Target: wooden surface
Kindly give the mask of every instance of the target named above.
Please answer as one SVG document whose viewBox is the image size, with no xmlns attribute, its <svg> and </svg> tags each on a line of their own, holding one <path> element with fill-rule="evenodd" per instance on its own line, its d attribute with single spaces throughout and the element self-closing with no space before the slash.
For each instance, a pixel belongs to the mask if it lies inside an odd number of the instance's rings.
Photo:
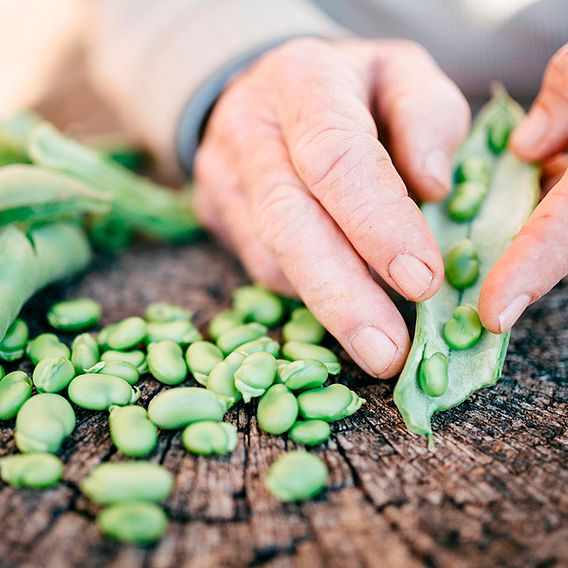
<svg viewBox="0 0 568 568">
<path fill-rule="evenodd" d="M 16 490 L 0 484 L 0 566 L 85 567 L 271 566 L 341 567 L 370 566 L 400 567 L 523 566 L 568 566 L 568 530 L 567 453 L 568 283 L 562 284 L 529 311 L 514 331 L 503 379 L 492 389 L 479 393 L 462 406 L 435 419 L 437 450 L 429 451 L 423 440 L 406 432 L 392 401 L 392 384 L 369 381 L 339 352 L 346 366 L 341 378 L 369 401 L 356 416 L 333 425 L 333 439 L 314 450 L 326 460 L 331 472 L 328 490 L 320 498 L 300 505 L 280 505 L 265 492 L 263 478 L 269 464 L 293 443 L 259 432 L 254 416 L 254 404 L 231 411 L 227 418 L 239 426 L 239 443 L 235 452 L 227 458 L 196 458 L 183 451 L 179 433 L 164 433 L 151 459 L 162 464 L 175 474 L 175 491 L 165 505 L 172 522 L 164 539 L 152 548 L 125 547 L 100 537 L 93 520 L 97 509 L 78 492 L 78 483 L 98 462 L 121 459 L 109 441 L 106 413 L 78 411 L 78 427 L 61 452 L 66 465 L 64 482 L 49 491 Z M 45 308 L 55 299 L 85 295 L 99 299 L 104 306 L 105 324 L 131 314 L 142 314 L 146 303 L 156 300 L 176 301 L 196 311 L 200 326 L 229 301 L 231 290 L 245 280 L 236 263 L 211 242 L 180 248 L 141 246 L 118 259 L 98 259 L 90 274 L 40 295 L 25 312 L 36 333 L 44 329 Z M 14 452 L 12 423 L 0 423 L 0 456 Z M 161 387 L 147 377 L 142 381 L 143 405 Z"/>
</svg>

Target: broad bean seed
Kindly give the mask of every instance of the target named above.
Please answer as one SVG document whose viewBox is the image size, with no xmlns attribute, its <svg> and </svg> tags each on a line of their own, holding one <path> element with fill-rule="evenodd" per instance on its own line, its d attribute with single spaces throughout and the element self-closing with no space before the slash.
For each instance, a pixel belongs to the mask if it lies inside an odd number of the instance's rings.
<svg viewBox="0 0 568 568">
<path fill-rule="evenodd" d="M 179 384 L 185 380 L 187 376 L 187 368 L 181 347 L 176 343 L 170 340 L 161 340 L 161 341 L 149 344 L 147 359 L 150 373 L 159 381 L 167 385 L 175 385 Z"/>
<path fill-rule="evenodd" d="M 107 350 L 101 356 L 101 361 L 105 362 L 118 361 L 125 361 L 135 366 L 140 374 L 147 372 L 148 368 L 146 357 L 143 351 L 138 350 L 126 351 Z"/>
<path fill-rule="evenodd" d="M 476 248 L 472 241 L 468 239 L 464 239 L 454 244 L 447 252 L 444 259 L 446 280 L 456 289 L 464 289 L 473 285 L 479 276 L 479 262 Z"/>
<path fill-rule="evenodd" d="M 184 430 L 182 437 L 182 441 L 186 450 L 194 454 L 203 455 L 225 455 L 233 451 L 237 444 L 237 430 L 235 426 L 224 422 L 206 421 L 202 421 L 188 425 Z"/>
<path fill-rule="evenodd" d="M 138 369 L 133 365 L 126 361 L 100 361 L 91 367 L 85 370 L 85 373 L 90 373 L 110 375 L 123 379 L 132 386 L 138 383 L 139 377 Z"/>
<path fill-rule="evenodd" d="M 298 413 L 298 403 L 293 393 L 284 384 L 275 384 L 269 388 L 259 401 L 257 412 L 257 420 L 260 428 L 269 434 L 278 435 L 282 434 L 290 429 L 296 421 Z"/>
<path fill-rule="evenodd" d="M 208 332 L 211 338 L 215 341 L 224 333 L 230 329 L 244 323 L 244 315 L 234 310 L 224 310 L 213 317 L 208 326 Z"/>
<path fill-rule="evenodd" d="M 67 400 L 58 394 L 48 393 L 43 393 L 34 396 L 25 402 L 17 414 L 15 430 L 15 441 L 18 448 L 22 453 L 41 452 L 57 453 L 64 440 L 73 432 L 75 425 L 75 413 Z"/>
<path fill-rule="evenodd" d="M 114 350 L 127 350 L 133 348 L 145 340 L 147 333 L 147 324 L 141 317 L 129 317 L 113 325 L 110 329 L 105 339 L 108 346 Z"/>
<path fill-rule="evenodd" d="M 86 329 L 91 327 L 100 321 L 102 314 L 100 305 L 95 301 L 89 298 L 80 298 L 80 299 L 58 302 L 51 307 L 47 315 L 47 319 L 51 326 L 58 330 L 71 331 L 77 331 Z"/>
<path fill-rule="evenodd" d="M 75 375 L 75 370 L 73 364 L 68 358 L 57 356 L 55 357 L 49 357 L 41 360 L 35 368 L 33 372 L 33 382 L 38 392 L 43 393 L 53 393 L 61 391 L 67 387 Z"/>
<path fill-rule="evenodd" d="M 325 329 L 317 320 L 309 310 L 305 307 L 298 307 L 292 312 L 290 320 L 283 326 L 282 335 L 284 342 L 295 341 L 300 341 L 306 343 L 320 344 L 325 335 Z"/>
<path fill-rule="evenodd" d="M 190 320 L 177 320 L 169 322 L 147 323 L 147 339 L 148 343 L 153 343 L 165 340 L 170 340 L 184 347 L 194 342 L 202 340 L 202 336 L 200 332 Z"/>
<path fill-rule="evenodd" d="M 158 441 L 158 432 L 157 428 L 149 418 L 147 412 L 143 407 L 137 406 L 112 406 L 110 409 L 109 420 L 110 436 L 113 443 L 121 453 L 130 457 L 144 457 L 152 453 L 156 446 Z"/>
<path fill-rule="evenodd" d="M 173 304 L 162 302 L 156 302 L 147 306 L 145 314 L 145 318 L 148 322 L 159 323 L 171 322 L 178 320 L 190 320 L 192 316 L 192 312 L 180 306 Z"/>
<path fill-rule="evenodd" d="M 140 393 L 137 387 L 133 387 L 123 379 L 111 375 L 91 373 L 85 373 L 74 378 L 69 385 L 68 390 L 68 395 L 72 402 L 82 408 L 93 410 L 107 410 L 113 405 L 123 406 L 135 403 L 138 400 Z"/>
<path fill-rule="evenodd" d="M 444 339 L 449 346 L 453 349 L 461 350 L 470 348 L 480 340 L 483 329 L 477 310 L 473 306 L 465 304 L 459 306 L 454 310 L 452 318 L 445 324 L 443 332 Z"/>
<path fill-rule="evenodd" d="M 56 335 L 49 333 L 45 333 L 38 336 L 29 342 L 26 350 L 28 356 L 35 366 L 43 359 L 50 357 L 64 357 L 69 359 L 71 353 L 69 348 L 63 343 L 59 339 Z"/>
<path fill-rule="evenodd" d="M 303 392 L 298 397 L 299 408 L 301 416 L 305 419 L 319 419 L 327 421 L 333 421 L 340 420 L 353 414 L 360 408 L 365 401 L 343 384 L 338 383 L 329 386 Z"/>
<path fill-rule="evenodd" d="M 61 480 L 63 473 L 63 464 L 59 458 L 49 453 L 37 452 L 39 453 L 10 455 L 0 459 L 0 478 L 6 483 L 14 487 L 20 488 L 43 489 L 49 488 L 55 485 Z"/>
<path fill-rule="evenodd" d="M 244 315 L 245 321 L 252 321 L 270 327 L 277 325 L 282 319 L 284 312 L 284 308 L 282 300 L 274 293 L 257 285 L 250 285 L 237 288 L 233 293 L 233 305 L 236 310 Z"/>
<path fill-rule="evenodd" d="M 234 372 L 234 382 L 235 386 L 242 394 L 245 402 L 249 402 L 252 398 L 262 396 L 267 389 L 272 385 L 275 379 L 277 366 L 276 360 L 272 354 L 264 352 L 257 352 L 246 357 L 238 369 Z"/>
<path fill-rule="evenodd" d="M 218 346 L 225 355 L 227 355 L 236 350 L 243 345 L 266 335 L 267 329 L 266 327 L 260 324 L 253 322 L 254 323 L 243 324 L 230 328 L 219 336 L 216 342 Z"/>
<path fill-rule="evenodd" d="M 309 446 L 313 446 L 321 444 L 327 441 L 331 434 L 331 428 L 328 422 L 321 420 L 313 419 L 315 420 L 300 421 L 296 422 L 288 432 L 288 437 L 293 441 L 298 444 Z"/>
<path fill-rule="evenodd" d="M 73 340 L 71 350 L 71 361 L 77 373 L 83 373 L 88 369 L 95 365 L 99 360 L 99 347 L 94 337 L 88 333 L 84 333 L 79 335 Z"/>
<path fill-rule="evenodd" d="M 438 397 L 443 395 L 447 389 L 448 383 L 448 358 L 442 353 L 438 352 L 428 357 L 423 359 L 420 365 L 419 376 L 419 381 L 422 391 L 429 396 L 434 397 Z"/>
<path fill-rule="evenodd" d="M 207 386 L 207 380 L 212 369 L 217 364 L 223 360 L 223 354 L 219 348 L 213 343 L 206 341 L 197 341 L 189 346 L 185 354 L 185 358 L 187 365 L 195 380 L 204 386 Z"/>
<path fill-rule="evenodd" d="M 297 360 L 317 360 L 324 364 L 328 370 L 329 374 L 335 375 L 339 373 L 341 369 L 341 365 L 336 356 L 332 351 L 322 346 L 298 341 L 290 341 L 284 344 L 282 351 L 284 357 L 292 361 Z"/>
<path fill-rule="evenodd" d="M 17 318 L 10 326 L 0 344 L 0 359 L 6 361 L 14 361 L 23 357 L 27 345 L 29 334 L 28 327 L 24 320 Z"/>
<path fill-rule="evenodd" d="M 22 371 L 14 371 L 4 376 L 0 381 L 0 420 L 9 420 L 15 417 L 22 406 L 32 395 L 32 382 L 28 375 Z"/>
<path fill-rule="evenodd" d="M 299 359 L 295 361 L 290 362 L 286 365 L 282 365 L 282 369 L 279 372 L 279 376 L 282 383 L 286 385 L 289 389 L 295 390 L 310 389 L 320 387 L 324 384 L 328 377 L 328 371 L 326 366 L 318 360 L 303 360 Z"/>
</svg>

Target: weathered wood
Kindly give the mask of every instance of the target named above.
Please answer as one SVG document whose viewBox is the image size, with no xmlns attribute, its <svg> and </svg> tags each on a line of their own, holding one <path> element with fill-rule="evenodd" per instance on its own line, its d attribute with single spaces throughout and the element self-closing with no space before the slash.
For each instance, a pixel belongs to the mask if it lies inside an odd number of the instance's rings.
<svg viewBox="0 0 568 568">
<path fill-rule="evenodd" d="M 318 499 L 298 505 L 281 505 L 269 496 L 262 483 L 267 468 L 282 451 L 295 446 L 284 438 L 266 435 L 257 428 L 253 405 L 232 410 L 227 418 L 239 427 L 239 445 L 234 453 L 226 458 L 196 458 L 184 452 L 179 433 L 164 433 L 152 458 L 175 473 L 176 487 L 166 506 L 172 522 L 165 538 L 154 547 L 140 548 L 119 545 L 101 537 L 93 522 L 97 508 L 78 492 L 78 482 L 100 461 L 123 459 L 110 444 L 106 414 L 78 411 L 79 426 L 61 450 L 66 463 L 65 482 L 50 491 L 36 492 L 0 486 L 0 566 L 99 567 L 235 566 L 264 565 L 272 567 L 431 566 L 559 566 L 568 564 L 568 532 L 567 451 L 568 287 L 566 281 L 533 307 L 514 330 L 503 379 L 493 388 L 478 394 L 458 408 L 434 419 L 437 450 L 430 451 L 423 440 L 406 432 L 392 402 L 392 384 L 370 381 L 350 363 L 341 377 L 369 401 L 358 414 L 333 426 L 333 437 L 327 445 L 314 450 L 325 459 L 332 472 L 328 491 Z M 175 301 L 195 310 L 197 322 L 202 326 L 215 312 L 228 304 L 231 290 L 245 280 L 235 261 L 210 242 L 186 247 L 140 246 L 119 259 L 99 258 L 89 274 L 39 295 L 25 311 L 34 333 L 45 330 L 45 308 L 55 299 L 85 295 L 101 300 L 107 323 L 131 314 L 142 314 L 147 303 L 157 300 Z M 14 452 L 13 423 L 0 423 L 0 456 Z M 162 387 L 144 378 L 143 405 Z"/>
</svg>

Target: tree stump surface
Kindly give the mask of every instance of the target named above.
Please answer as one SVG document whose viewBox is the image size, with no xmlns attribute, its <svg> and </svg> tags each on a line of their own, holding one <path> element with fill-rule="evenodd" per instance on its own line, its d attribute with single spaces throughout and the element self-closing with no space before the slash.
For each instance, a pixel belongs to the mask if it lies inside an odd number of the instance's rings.
<svg viewBox="0 0 568 568">
<path fill-rule="evenodd" d="M 300 504 L 281 505 L 268 494 L 263 485 L 266 470 L 278 455 L 295 446 L 284 437 L 272 437 L 260 431 L 254 416 L 255 404 L 237 406 L 226 418 L 239 426 L 239 444 L 234 453 L 224 458 L 194 457 L 183 450 L 179 432 L 161 433 L 159 446 L 150 459 L 167 467 L 175 476 L 175 490 L 165 505 L 172 522 L 165 537 L 153 547 L 124 546 L 101 537 L 94 523 L 97 508 L 78 491 L 78 484 L 98 462 L 123 459 L 110 442 L 106 414 L 78 410 L 78 427 L 60 452 L 65 464 L 64 482 L 44 492 L 11 488 L 0 483 L 0 567 L 171 567 L 294 566 L 347 568 L 361 566 L 410 567 L 525 566 L 543 567 L 568 565 L 567 380 L 568 358 L 568 282 L 562 283 L 530 310 L 514 329 L 503 377 L 495 387 L 478 393 L 464 404 L 435 418 L 436 450 L 429 450 L 424 440 L 407 432 L 392 401 L 393 382 L 375 382 L 364 375 L 332 341 L 345 367 L 340 378 L 368 401 L 356 415 L 333 425 L 333 436 L 327 444 L 313 449 L 330 467 L 329 489 L 317 499 Z M 159 300 L 176 302 L 194 310 L 200 327 L 229 302 L 232 289 L 246 281 L 236 262 L 210 241 L 184 247 L 139 246 L 116 259 L 97 258 L 89 272 L 64 285 L 56 286 L 38 295 L 24 310 L 33 335 L 48 330 L 44 317 L 50 302 L 67 297 L 90 296 L 103 303 L 105 324 L 143 311 L 147 303 Z M 0 423 L 0 455 L 14 454 L 13 422 Z M 143 405 L 163 387 L 146 376 L 141 383 Z"/>
</svg>

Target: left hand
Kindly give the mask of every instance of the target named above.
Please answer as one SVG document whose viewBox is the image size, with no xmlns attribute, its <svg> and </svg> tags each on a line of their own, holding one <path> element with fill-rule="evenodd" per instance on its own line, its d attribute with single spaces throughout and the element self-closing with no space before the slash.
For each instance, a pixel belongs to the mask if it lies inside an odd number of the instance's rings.
<svg viewBox="0 0 568 568">
<path fill-rule="evenodd" d="M 559 153 L 568 151 L 568 43 L 551 58 L 546 70 L 541 90 L 527 117 L 513 132 L 509 146 L 520 158 L 529 161 L 539 161 L 548 160 L 543 169 L 545 190 L 550 189 L 508 249 L 491 270 L 481 290 L 479 312 L 483 325 L 492 332 L 502 333 L 510 329 L 527 307 L 545 294 L 568 273 L 568 156 Z"/>
</svg>

